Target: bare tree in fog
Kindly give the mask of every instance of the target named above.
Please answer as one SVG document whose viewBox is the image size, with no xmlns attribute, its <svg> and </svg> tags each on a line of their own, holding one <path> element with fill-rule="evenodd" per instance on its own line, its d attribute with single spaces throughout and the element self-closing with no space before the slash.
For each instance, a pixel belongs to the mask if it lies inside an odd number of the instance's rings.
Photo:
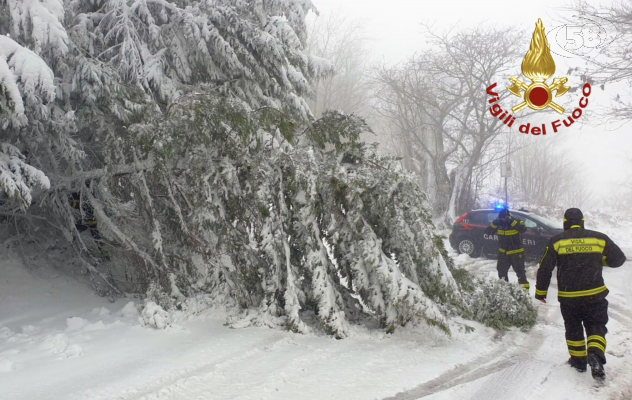
<svg viewBox="0 0 632 400">
<path fill-rule="evenodd" d="M 513 199 L 539 206 L 553 206 L 559 204 L 572 204 L 578 207 L 586 204 L 591 195 L 590 188 L 582 184 L 578 184 L 581 178 L 575 175 L 579 172 L 572 168 L 573 163 L 565 152 L 563 146 L 557 146 L 549 141 L 545 143 L 538 141 L 534 141 L 532 137 L 520 137 L 513 146 L 520 146 L 519 151 L 514 151 L 511 158 L 512 164 L 513 176 L 510 182 L 510 191 Z"/>
<path fill-rule="evenodd" d="M 562 199 L 562 204 L 565 204 L 580 208 L 589 206 L 595 201 L 596 194 L 594 190 L 586 179 L 576 172 L 568 181 L 566 189 L 563 194 Z"/>
<path fill-rule="evenodd" d="M 631 54 L 632 42 L 632 3 L 628 1 L 617 2 L 609 7 L 596 6 L 585 1 L 576 1 L 572 6 L 573 10 L 585 16 L 589 20 L 600 22 L 599 27 L 587 24 L 582 27 L 582 33 L 591 36 L 583 39 L 599 44 L 599 54 L 591 53 L 589 57 L 584 57 L 588 65 L 584 68 L 579 68 L 574 72 L 582 75 L 583 80 L 593 81 L 600 85 L 603 90 L 605 85 L 623 83 L 627 88 L 616 94 L 614 105 L 604 109 L 601 117 L 609 119 L 614 119 L 623 122 L 632 121 L 632 66 L 632 58 Z M 606 199 L 609 203 L 619 207 L 632 208 L 632 187 L 628 173 L 617 186 L 617 198 Z M 628 172 L 632 166 L 632 158 L 622 162 L 622 168 L 627 168 Z M 587 28 L 591 31 L 584 32 Z"/>
<path fill-rule="evenodd" d="M 315 86 L 315 97 L 308 102 L 312 111 L 318 118 L 325 110 L 332 109 L 357 114 L 369 118 L 371 96 L 368 77 L 370 66 L 370 55 L 369 40 L 362 21 L 353 19 L 346 15 L 336 12 L 325 15 L 321 15 L 311 22 L 309 29 L 307 49 L 311 54 L 325 58 L 333 64 L 335 70 L 334 74 L 320 81 Z"/>
<path fill-rule="evenodd" d="M 424 182 L 433 200 L 436 214 L 445 214 L 447 221 L 453 221 L 459 213 L 473 206 L 476 196 L 477 168 L 481 167 L 483 160 L 486 166 L 498 159 L 492 150 L 494 140 L 505 128 L 501 121 L 488 115 L 489 99 L 485 89 L 494 82 L 503 82 L 502 77 L 509 69 L 516 69 L 523 54 L 518 45 L 525 40 L 511 28 L 504 29 L 479 27 L 472 30 L 440 35 L 427 31 L 432 48 L 412 58 L 402 66 L 380 68 L 377 72 L 377 79 L 380 83 L 379 102 L 380 113 L 392 123 L 389 131 L 409 168 L 425 174 Z"/>
<path fill-rule="evenodd" d="M 450 184 L 447 163 L 450 156 L 456 149 L 452 145 L 448 150 L 444 146 L 444 128 L 450 108 L 456 105 L 458 99 L 442 98 L 431 76 L 427 75 L 428 63 L 432 61 L 421 56 L 414 57 L 402 67 L 394 67 L 382 66 L 377 69 L 377 79 L 381 86 L 377 93 L 377 112 L 388 121 L 386 132 L 390 138 L 391 150 L 401 158 L 405 168 L 418 174 L 420 184 L 433 200 L 435 213 L 439 214 L 447 212 L 446 206 L 449 200 Z"/>
<path fill-rule="evenodd" d="M 597 21 L 604 21 L 604 25 L 600 27 L 593 27 L 591 31 L 584 33 L 585 29 L 591 28 L 587 24 L 582 27 L 582 35 L 591 35 L 590 40 L 596 40 L 599 45 L 600 57 L 591 56 L 585 58 L 588 63 L 588 67 L 579 70 L 584 80 L 596 80 L 603 89 L 605 84 L 611 84 L 617 82 L 627 83 L 628 87 L 632 87 L 632 58 L 630 52 L 632 45 L 632 2 L 620 2 L 606 9 L 592 5 L 585 1 L 578 1 L 573 6 L 574 10 L 589 17 L 593 17 Z M 621 120 L 632 120 L 632 103 L 629 92 L 624 95 L 618 94 L 615 98 L 617 105 L 611 108 L 607 114 Z"/>
</svg>

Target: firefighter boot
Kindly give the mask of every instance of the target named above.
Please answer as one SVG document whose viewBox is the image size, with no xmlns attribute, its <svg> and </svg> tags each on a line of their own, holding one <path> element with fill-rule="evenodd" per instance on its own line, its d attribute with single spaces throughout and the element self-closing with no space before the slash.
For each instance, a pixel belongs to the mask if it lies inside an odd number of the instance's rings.
<svg viewBox="0 0 632 400">
<path fill-rule="evenodd" d="M 602 381 L 605 380 L 605 372 L 602 361 L 599 356 L 593 353 L 589 353 L 587 359 L 589 365 L 590 365 L 593 378 L 598 381 Z"/>
<path fill-rule="evenodd" d="M 579 372 L 586 372 L 587 368 L 587 362 L 586 357 L 577 357 L 571 356 L 567 362 L 570 366 L 574 368 Z"/>
</svg>

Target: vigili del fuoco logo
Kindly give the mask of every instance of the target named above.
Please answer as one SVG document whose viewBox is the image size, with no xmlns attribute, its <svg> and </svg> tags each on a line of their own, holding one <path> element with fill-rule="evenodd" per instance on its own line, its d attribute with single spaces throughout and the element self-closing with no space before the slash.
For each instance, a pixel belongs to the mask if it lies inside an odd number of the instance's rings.
<svg viewBox="0 0 632 400">
<path fill-rule="evenodd" d="M 507 88 L 509 92 L 518 97 L 523 98 L 522 102 L 511 109 L 513 113 L 503 110 L 497 102 L 501 99 L 497 93 L 493 91 L 497 84 L 495 83 L 488 87 L 486 93 L 494 97 L 488 101 L 492 105 L 489 109 L 491 115 L 501 120 L 505 125 L 512 127 L 516 119 L 515 114 L 528 107 L 535 111 L 539 111 L 551 108 L 563 116 L 565 109 L 554 101 L 553 92 L 555 92 L 555 98 L 561 97 L 567 93 L 571 86 L 564 86 L 568 81 L 568 77 L 554 78 L 551 86 L 545 82 L 555 74 L 556 66 L 550 51 L 542 20 L 538 19 L 530 47 L 523 60 L 521 68 L 524 75 L 532 81 L 528 86 L 521 78 L 510 77 L 510 81 L 513 85 Z M 583 96 L 579 102 L 579 107 L 574 110 L 571 115 L 562 120 L 558 119 L 550 123 L 553 132 L 557 132 L 562 126 L 569 127 L 582 116 L 582 111 L 588 104 L 588 98 L 591 93 L 591 85 L 587 82 L 582 89 Z M 531 123 L 519 125 L 519 131 L 526 134 L 530 133 L 534 135 L 547 135 L 547 123 L 531 127 Z"/>
</svg>

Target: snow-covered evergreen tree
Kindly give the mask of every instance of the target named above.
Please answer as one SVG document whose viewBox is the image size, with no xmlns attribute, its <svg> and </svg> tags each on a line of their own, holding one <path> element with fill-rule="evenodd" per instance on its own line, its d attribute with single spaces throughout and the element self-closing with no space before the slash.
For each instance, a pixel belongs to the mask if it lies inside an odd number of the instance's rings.
<svg viewBox="0 0 632 400">
<path fill-rule="evenodd" d="M 73 237 L 78 251 L 86 255 L 87 249 L 73 223 L 80 217 L 68 204 L 69 193 L 82 193 L 82 199 L 93 195 L 92 205 L 114 215 L 120 214 L 135 192 L 145 193 L 146 183 L 143 179 L 126 181 L 126 188 L 108 188 L 111 176 L 129 177 L 152 165 L 151 160 L 137 160 L 137 153 L 120 145 L 130 124 L 170 112 L 173 101 L 214 93 L 238 99 L 249 109 L 268 107 L 293 115 L 297 121 L 306 121 L 312 116 L 303 98 L 310 93 L 309 81 L 331 71 L 328 61 L 308 55 L 303 49 L 306 32 L 304 17 L 314 6 L 308 1 L 281 0 L 263 1 L 218 1 L 106 0 L 38 1 L 0 0 L 0 103 L 3 141 L 12 145 L 11 155 L 2 155 L 2 184 L 11 199 L 16 198 L 24 209 L 30 202 L 30 189 L 38 182 L 43 189 L 48 187 L 41 170 L 53 181 L 53 188 L 38 203 L 57 214 L 66 237 Z M 148 254 L 135 244 L 131 249 L 144 261 Z M 18 154 L 28 154 L 27 164 L 37 169 L 25 169 Z M 156 220 L 150 223 L 157 229 Z"/>
<path fill-rule="evenodd" d="M 50 241 L 61 233 L 76 249 L 76 265 L 91 272 L 97 286 L 105 293 L 125 291 L 147 293 L 150 317 L 160 307 L 186 307 L 186 298 L 203 293 L 221 305 L 233 305 L 243 311 L 233 325 L 284 326 L 300 333 L 311 330 L 307 315 L 315 313 L 323 329 L 341 339 L 349 334 L 351 324 L 372 317 L 388 330 L 409 323 L 428 323 L 446 330 L 451 315 L 470 315 L 465 275 L 452 267 L 433 232 L 424 195 L 408 174 L 358 141 L 360 133 L 369 129 L 360 118 L 329 111 L 315 121 L 305 101 L 313 81 L 331 72 L 330 63 L 305 53 L 305 14 L 314 8 L 309 0 L 67 0 L 0 0 L 0 35 L 0 55 L 4 144 L 0 149 L 0 188 L 26 208 L 33 185 L 49 188 L 27 213 L 41 218 L 20 220 Z M 98 254 L 77 230 L 90 217 L 98 224 Z M 80 199 L 78 207 L 71 207 L 69 196 Z"/>
</svg>

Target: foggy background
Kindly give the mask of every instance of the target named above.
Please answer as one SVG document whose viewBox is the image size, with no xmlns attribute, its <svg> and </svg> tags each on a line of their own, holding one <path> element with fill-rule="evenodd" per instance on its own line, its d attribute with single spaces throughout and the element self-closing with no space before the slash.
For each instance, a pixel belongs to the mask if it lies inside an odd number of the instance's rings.
<svg viewBox="0 0 632 400">
<path fill-rule="evenodd" d="M 432 50 L 432 45 L 428 43 L 425 24 L 436 34 L 469 30 L 480 26 L 506 28 L 524 32 L 523 38 L 519 44 L 521 56 L 512 69 L 512 76 L 521 77 L 520 64 L 529 47 L 536 21 L 541 18 L 548 33 L 554 28 L 568 22 L 579 21 L 577 9 L 571 2 L 560 0 L 540 0 L 524 2 L 522 6 L 509 5 L 500 0 L 471 2 L 449 0 L 433 2 L 398 0 L 384 1 L 338 0 L 314 0 L 321 16 L 310 16 L 311 28 L 321 32 L 328 29 L 345 35 L 312 35 L 312 41 L 326 40 L 330 50 L 338 40 L 355 43 L 349 47 L 356 50 L 356 69 L 363 77 L 367 85 L 361 96 L 350 94 L 356 103 L 341 105 L 344 111 L 357 113 L 367 118 L 373 127 L 383 150 L 393 153 L 398 152 L 387 145 L 388 127 L 375 110 L 375 68 L 401 66 L 414 55 Z M 531 118 L 539 119 L 549 125 L 551 121 L 566 118 L 577 106 L 579 97 L 569 94 L 555 100 L 567 110 L 562 117 L 551 109 L 540 112 L 537 116 L 525 117 L 521 111 L 514 126 L 501 133 L 497 139 L 502 144 L 508 141 L 526 143 L 532 148 L 539 149 L 554 147 L 566 157 L 567 169 L 574 169 L 578 184 L 589 189 L 589 199 L 567 200 L 558 206 L 565 207 L 578 206 L 604 209 L 625 204 L 628 197 L 632 167 L 632 137 L 630 124 L 624 119 L 614 119 L 606 114 L 613 108 L 613 98 L 618 94 L 625 98 L 627 94 L 627 83 L 605 84 L 605 91 L 594 83 L 589 105 L 578 122 L 556 134 L 548 132 L 547 136 L 524 135 L 518 132 L 518 126 Z M 588 68 L 587 58 L 579 56 L 568 58 L 552 53 L 556 64 L 556 77 L 569 76 L 571 87 L 583 84 L 576 78 L 566 73 L 571 68 Z M 502 190 L 499 161 L 492 166 L 484 188 L 480 188 L 477 206 L 485 206 L 485 200 Z M 512 97 L 502 100 L 503 110 L 519 103 L 519 99 Z M 331 99 L 324 100 L 322 90 L 316 102 L 321 101 L 324 108 L 337 106 Z M 510 180 L 510 204 L 512 201 L 512 189 L 521 184 L 515 174 Z M 591 3 L 596 9 L 607 10 L 614 2 Z M 506 92 L 509 82 L 498 79 L 497 91 Z M 544 176 L 556 173 L 542 164 L 538 172 Z M 599 57 L 599 49 L 587 54 L 591 57 Z M 366 96 L 363 106 L 355 105 L 362 96 Z"/>
</svg>

